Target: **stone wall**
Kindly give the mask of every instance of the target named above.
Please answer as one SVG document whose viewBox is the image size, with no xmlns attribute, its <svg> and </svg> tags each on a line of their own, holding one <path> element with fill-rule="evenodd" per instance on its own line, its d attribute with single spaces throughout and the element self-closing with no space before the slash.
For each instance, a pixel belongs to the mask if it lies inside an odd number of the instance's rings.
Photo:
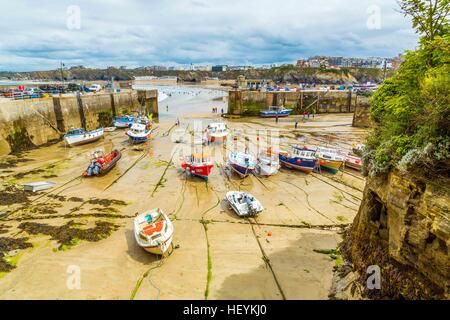
<svg viewBox="0 0 450 320">
<path fill-rule="evenodd" d="M 386 177 L 369 178 L 366 187 L 359 212 L 355 219 L 351 230 L 343 246 L 343 251 L 353 264 L 355 268 L 363 277 L 367 277 L 366 270 L 369 265 L 378 265 L 381 269 L 381 290 L 372 290 L 365 293 L 371 298 L 441 299 L 450 299 L 450 260 L 449 256 L 450 240 L 450 205 L 449 190 L 445 188 L 448 182 L 427 181 L 420 177 L 402 175 L 397 172 L 392 172 Z"/>
<path fill-rule="evenodd" d="M 89 131 L 100 127 L 109 126 L 114 115 L 124 112 L 139 111 L 141 107 L 136 91 L 129 92 L 98 94 L 91 94 L 79 96 L 70 96 L 36 99 L 0 102 L 0 155 L 16 152 L 40 146 L 60 140 L 62 135 L 70 129 L 84 127 Z M 157 110 L 157 92 L 152 99 L 152 110 Z"/>
<path fill-rule="evenodd" d="M 348 91 L 299 91 L 277 92 L 265 92 L 242 90 L 231 90 L 229 93 L 229 98 L 228 113 L 234 115 L 259 115 L 260 111 L 266 109 L 271 106 L 283 106 L 294 109 L 294 114 L 300 114 L 304 112 L 327 113 L 347 113 L 354 112 L 358 104 L 360 97 Z"/>
<path fill-rule="evenodd" d="M 353 126 L 356 127 L 365 127 L 363 128 L 371 127 L 370 112 L 370 107 L 369 98 L 361 96 L 358 96 L 358 102 L 356 103 L 353 121 Z"/>
</svg>

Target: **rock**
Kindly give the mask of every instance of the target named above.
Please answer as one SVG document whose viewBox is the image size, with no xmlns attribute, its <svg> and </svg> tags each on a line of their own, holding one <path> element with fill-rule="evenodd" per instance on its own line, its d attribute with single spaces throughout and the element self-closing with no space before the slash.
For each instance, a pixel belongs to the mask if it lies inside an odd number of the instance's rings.
<svg viewBox="0 0 450 320">
<path fill-rule="evenodd" d="M 450 234 L 450 199 L 448 189 L 443 188 L 441 183 L 426 180 L 420 177 L 392 172 L 386 177 L 377 177 L 368 179 L 361 206 L 353 225 L 344 242 L 342 249 L 344 257 L 352 261 L 356 270 L 362 275 L 361 282 L 367 277 L 367 268 L 371 265 L 379 265 L 382 275 L 382 286 L 379 292 L 364 291 L 370 298 L 441 299 L 448 299 L 450 295 L 450 260 L 449 256 Z"/>
</svg>

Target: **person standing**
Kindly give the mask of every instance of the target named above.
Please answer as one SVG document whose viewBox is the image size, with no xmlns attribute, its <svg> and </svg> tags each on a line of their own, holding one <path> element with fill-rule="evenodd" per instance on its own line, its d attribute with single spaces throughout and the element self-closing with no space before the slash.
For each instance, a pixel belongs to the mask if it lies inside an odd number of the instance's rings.
<svg viewBox="0 0 450 320">
<path fill-rule="evenodd" d="M 295 123 L 295 129 L 299 128 L 298 127 L 298 120 L 296 120 Z"/>
</svg>

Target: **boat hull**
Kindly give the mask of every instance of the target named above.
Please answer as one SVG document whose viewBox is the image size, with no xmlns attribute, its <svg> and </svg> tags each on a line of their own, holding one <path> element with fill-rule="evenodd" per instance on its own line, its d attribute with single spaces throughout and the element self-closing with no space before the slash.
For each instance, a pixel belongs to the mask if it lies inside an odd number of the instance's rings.
<svg viewBox="0 0 450 320">
<path fill-rule="evenodd" d="M 280 153 L 279 159 L 280 157 L 280 163 L 284 166 L 288 168 L 297 170 L 308 174 L 312 172 L 315 168 L 316 164 L 315 160 L 308 159 L 304 159 L 297 157 L 288 157 L 281 154 Z"/>
<path fill-rule="evenodd" d="M 239 175 L 242 177 L 246 177 L 251 174 L 253 173 L 254 169 L 255 168 L 242 166 L 236 163 L 230 163 L 231 168 Z"/>
<path fill-rule="evenodd" d="M 164 242 L 159 246 L 142 246 L 142 248 L 147 252 L 156 255 L 164 255 L 169 252 L 170 248 L 172 244 L 172 235 L 168 240 Z"/>
<path fill-rule="evenodd" d="M 65 143 L 71 147 L 73 146 L 77 146 L 94 142 L 102 138 L 104 134 L 104 132 L 102 128 L 101 130 L 97 130 L 89 132 L 82 134 L 67 135 L 64 137 Z"/>
<path fill-rule="evenodd" d="M 343 165 L 343 161 L 331 160 L 321 159 L 319 158 L 320 167 L 324 170 L 331 173 L 336 174 L 342 166 Z"/>
<path fill-rule="evenodd" d="M 264 118 L 274 118 L 279 117 L 277 118 L 288 117 L 292 112 L 292 110 L 286 110 L 288 111 L 276 112 L 266 111 L 262 111 L 260 112 L 260 116 Z"/>
<path fill-rule="evenodd" d="M 151 138 L 151 131 L 145 135 L 135 135 L 128 133 L 127 134 L 129 138 L 130 143 L 135 144 L 145 143 L 147 141 Z"/>
<path fill-rule="evenodd" d="M 227 138 L 227 136 L 223 136 L 209 135 L 209 141 L 213 143 L 216 142 L 225 142 Z"/>
<path fill-rule="evenodd" d="M 182 168 L 189 172 L 192 176 L 198 177 L 207 181 L 208 181 L 209 176 L 211 173 L 214 166 L 213 165 L 195 166 L 190 165 L 191 164 L 186 164 L 182 164 Z"/>
<path fill-rule="evenodd" d="M 347 157 L 345 161 L 345 166 L 346 168 L 350 168 L 359 171 L 361 171 L 362 166 L 362 162 L 361 159 L 354 157 Z"/>
<path fill-rule="evenodd" d="M 258 164 L 256 168 L 256 172 L 261 176 L 271 176 L 277 174 L 279 170 L 279 165 L 275 166 L 265 165 Z"/>
</svg>

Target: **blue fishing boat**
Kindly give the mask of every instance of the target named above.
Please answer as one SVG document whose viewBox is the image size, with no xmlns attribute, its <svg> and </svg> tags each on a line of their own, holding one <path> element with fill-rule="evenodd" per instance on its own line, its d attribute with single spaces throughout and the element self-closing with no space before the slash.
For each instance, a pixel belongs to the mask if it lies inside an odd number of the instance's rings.
<svg viewBox="0 0 450 320">
<path fill-rule="evenodd" d="M 252 173 L 255 169 L 257 163 L 255 158 L 251 155 L 246 153 L 240 152 L 231 152 L 228 158 L 229 164 L 232 170 L 234 171 L 240 176 L 244 178 L 245 177 Z"/>
<path fill-rule="evenodd" d="M 299 170 L 306 173 L 311 173 L 314 169 L 316 165 L 317 160 L 315 156 L 315 150 L 308 149 L 304 147 L 293 146 L 291 152 L 280 151 L 279 155 L 280 163 L 284 166 L 292 169 Z"/>
<path fill-rule="evenodd" d="M 113 118 L 113 123 L 116 128 L 129 128 L 131 124 L 133 124 L 135 121 L 135 116 L 125 115 L 124 116 L 120 116 L 116 117 Z"/>
<path fill-rule="evenodd" d="M 282 107 L 274 106 L 273 106 L 268 109 L 269 110 L 262 111 L 260 112 L 260 116 L 266 118 L 283 117 L 287 117 L 294 111 L 291 109 L 287 109 L 281 106 Z"/>
</svg>

